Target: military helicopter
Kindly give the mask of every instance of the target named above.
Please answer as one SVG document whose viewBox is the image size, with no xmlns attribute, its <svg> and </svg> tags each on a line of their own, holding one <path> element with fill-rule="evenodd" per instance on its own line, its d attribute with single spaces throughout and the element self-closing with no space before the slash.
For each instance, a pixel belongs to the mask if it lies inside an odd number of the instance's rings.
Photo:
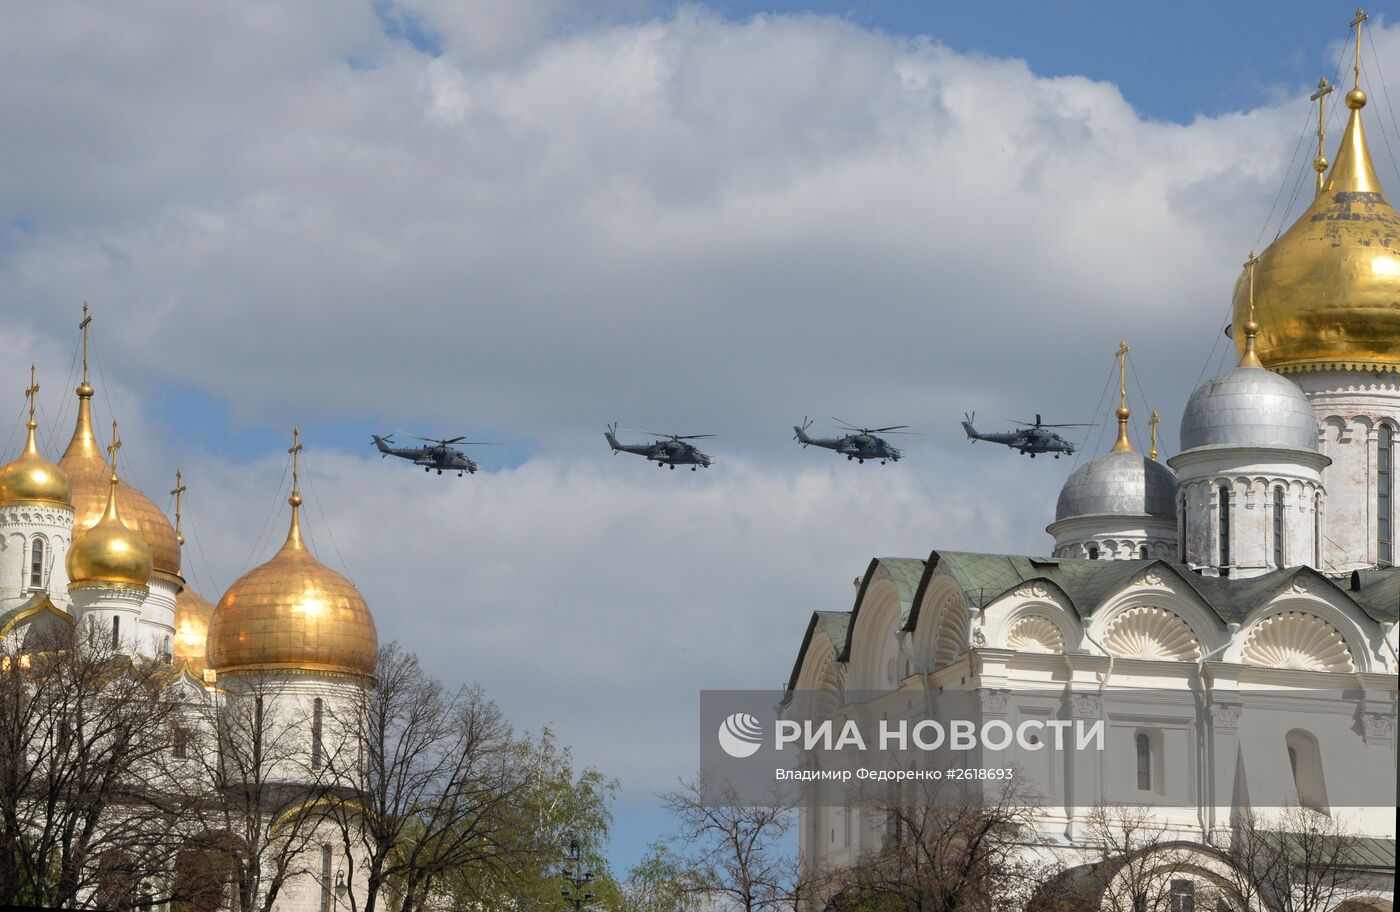
<svg viewBox="0 0 1400 912">
<path fill-rule="evenodd" d="M 644 431 L 659 438 L 649 444 L 621 444 L 616 437 L 617 424 L 608 425 L 605 436 L 613 453 L 624 452 L 642 456 L 657 463 L 659 467 L 668 466 L 673 470 L 679 465 L 689 465 L 693 471 L 700 467 L 709 468 L 712 459 L 689 442 L 690 440 L 711 438 L 716 435 L 678 435 Z"/>
<path fill-rule="evenodd" d="M 499 445 L 485 442 L 468 442 L 465 437 L 438 439 L 409 434 L 404 435 L 425 442 L 429 445 L 396 447 L 392 443 L 395 432 L 384 436 L 372 435 L 372 441 L 383 457 L 393 456 L 409 460 L 423 467 L 426 473 L 435 469 L 440 476 L 444 470 L 454 470 L 459 476 L 477 473 L 478 464 L 457 448 L 461 445 Z"/>
<path fill-rule="evenodd" d="M 1034 423 L 1011 419 L 1021 426 L 1015 431 L 983 434 L 977 431 L 973 424 L 975 413 L 965 414 L 965 420 L 960 423 L 971 443 L 981 440 L 1004 445 L 1032 458 L 1041 453 L 1053 453 L 1057 460 L 1061 454 L 1072 455 L 1075 451 L 1075 446 L 1049 428 L 1058 428 L 1092 426 L 1087 424 L 1049 424 L 1043 423 L 1041 414 L 1036 414 Z"/>
<path fill-rule="evenodd" d="M 848 460 L 856 460 L 862 464 L 868 459 L 872 460 L 879 459 L 882 464 L 896 461 L 901 458 L 901 452 L 876 434 L 881 433 L 901 433 L 906 426 L 892 426 L 880 428 L 857 428 L 838 418 L 832 418 L 843 428 L 851 432 L 843 436 L 828 438 L 814 438 L 805 433 L 811 425 L 810 419 L 805 418 L 802 426 L 794 426 L 794 438 L 805 447 L 816 446 L 833 450 L 846 456 Z"/>
</svg>

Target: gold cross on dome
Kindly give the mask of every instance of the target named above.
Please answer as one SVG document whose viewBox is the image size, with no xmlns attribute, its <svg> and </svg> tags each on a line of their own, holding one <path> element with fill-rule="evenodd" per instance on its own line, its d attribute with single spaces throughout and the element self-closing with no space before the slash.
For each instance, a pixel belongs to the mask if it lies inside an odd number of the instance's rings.
<svg viewBox="0 0 1400 912">
<path fill-rule="evenodd" d="M 1317 173 L 1317 194 L 1321 194 L 1325 181 L 1325 173 L 1328 166 L 1328 162 L 1325 156 L 1325 98 L 1335 90 L 1324 75 L 1319 81 L 1317 91 L 1310 96 L 1310 100 L 1318 103 L 1317 152 L 1313 165 L 1314 169 Z"/>
<path fill-rule="evenodd" d="M 299 492 L 298 469 L 299 453 L 303 449 L 303 445 L 299 441 L 299 428 L 294 426 L 293 435 L 293 446 L 287 450 L 292 456 L 292 473 L 293 481 L 292 490 L 294 496 Z"/>
<path fill-rule="evenodd" d="M 112 441 L 106 449 L 111 465 L 113 475 L 116 475 L 116 454 L 118 450 L 122 448 L 122 443 L 118 435 L 118 422 L 114 419 L 112 423 Z"/>
<path fill-rule="evenodd" d="M 1158 426 L 1160 422 L 1160 418 L 1158 410 L 1154 408 L 1151 415 L 1149 422 L 1151 429 L 1151 441 L 1150 458 L 1155 461 L 1158 456 L 1157 442 Z"/>
<path fill-rule="evenodd" d="M 33 423 L 35 416 L 37 391 L 38 392 L 40 387 L 35 378 L 36 370 L 36 366 L 31 363 L 31 384 L 25 391 L 25 395 L 28 402 L 29 421 Z"/>
<path fill-rule="evenodd" d="M 1248 258 L 1243 265 L 1249 270 L 1249 318 L 1251 322 L 1254 320 L 1255 310 L 1254 289 L 1255 269 L 1260 260 L 1255 251 L 1252 250 Z"/>
<path fill-rule="evenodd" d="M 182 474 L 181 470 L 177 468 L 176 477 L 176 487 L 169 492 L 175 499 L 174 511 L 175 517 L 175 530 L 177 537 L 182 539 L 181 534 L 181 498 L 183 493 L 188 489 L 182 482 Z"/>
<path fill-rule="evenodd" d="M 1356 11 L 1356 17 L 1348 24 L 1356 29 L 1354 73 L 1355 82 L 1354 88 L 1359 89 L 1360 58 L 1362 25 L 1369 19 L 1368 15 L 1363 8 L 1358 7 Z"/>
<path fill-rule="evenodd" d="M 83 318 L 79 323 L 82 339 L 83 384 L 87 385 L 89 380 L 88 367 L 88 354 L 89 332 L 88 328 L 93 319 L 90 314 L 88 302 L 84 301 L 83 306 Z"/>
</svg>

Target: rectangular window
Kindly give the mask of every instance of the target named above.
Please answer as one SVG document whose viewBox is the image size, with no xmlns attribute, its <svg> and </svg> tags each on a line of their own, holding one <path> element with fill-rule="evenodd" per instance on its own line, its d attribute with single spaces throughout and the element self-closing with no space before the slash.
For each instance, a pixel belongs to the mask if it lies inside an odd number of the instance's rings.
<svg viewBox="0 0 1400 912">
<path fill-rule="evenodd" d="M 113 616 L 111 628 L 111 644 L 114 651 L 120 648 L 120 616 Z"/>
<path fill-rule="evenodd" d="M 1218 491 L 1219 499 L 1219 564 L 1222 575 L 1228 575 L 1230 560 L 1230 493 L 1227 487 L 1221 486 Z"/>
<path fill-rule="evenodd" d="M 322 739 L 323 717 L 323 703 L 320 697 L 314 699 L 312 726 L 311 764 L 313 769 L 320 769 L 322 765 Z"/>
<path fill-rule="evenodd" d="M 1149 792 L 1152 790 L 1152 768 L 1151 745 L 1150 737 L 1145 733 L 1140 732 L 1135 737 L 1137 790 Z"/>
<path fill-rule="evenodd" d="M 188 745 L 189 735 L 188 730 L 183 727 L 178 725 L 174 727 L 173 738 L 173 752 L 176 759 L 188 759 Z"/>
<path fill-rule="evenodd" d="M 1170 912 L 1195 912 L 1195 904 L 1194 883 L 1184 880 L 1172 880 L 1170 888 Z"/>
<path fill-rule="evenodd" d="M 1275 568 L 1280 568 L 1284 567 L 1284 521 L 1285 515 L 1284 496 L 1283 487 L 1275 487 L 1273 493 L 1273 555 Z"/>
</svg>

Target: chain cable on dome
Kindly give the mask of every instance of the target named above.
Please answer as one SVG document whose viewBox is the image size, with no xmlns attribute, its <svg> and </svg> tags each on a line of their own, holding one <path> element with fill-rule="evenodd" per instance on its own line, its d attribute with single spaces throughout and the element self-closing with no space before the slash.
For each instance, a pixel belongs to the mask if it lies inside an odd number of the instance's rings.
<svg viewBox="0 0 1400 912">
<path fill-rule="evenodd" d="M 1379 55 L 1376 51 L 1373 37 L 1369 29 L 1366 36 L 1371 43 L 1373 54 L 1371 59 L 1375 64 L 1377 81 L 1381 88 L 1381 94 L 1390 117 L 1390 123 L 1388 128 L 1384 118 L 1377 116 L 1376 121 L 1381 129 L 1381 133 L 1394 171 L 1400 176 L 1400 169 L 1390 137 L 1392 130 L 1400 130 L 1400 124 L 1397 123 L 1385 80 L 1381 71 Z M 1371 82 L 1369 68 L 1363 67 L 1363 71 L 1366 75 L 1368 84 Z"/>
<path fill-rule="evenodd" d="M 1088 449 L 1088 439 L 1097 427 L 1098 434 L 1094 443 L 1093 449 L 1096 453 L 1102 441 L 1105 425 L 1101 418 L 1101 409 L 1111 387 L 1113 378 L 1119 367 L 1115 356 L 1111 362 L 1110 369 L 1101 392 L 1100 398 L 1094 408 L 1093 414 L 1097 420 L 1090 423 L 1083 433 L 1083 437 L 1075 451 L 1074 458 L 1070 466 L 1071 472 L 1077 468 L 1084 452 Z"/>
<path fill-rule="evenodd" d="M 15 420 L 10 423 L 11 427 L 10 433 L 3 451 L 3 456 L 0 456 L 0 464 L 7 464 L 12 461 L 11 450 L 16 436 L 26 410 L 27 406 L 21 406 L 18 414 Z"/>
<path fill-rule="evenodd" d="M 277 513 L 279 506 L 285 500 L 281 495 L 291 463 L 291 457 L 290 452 L 284 462 L 281 478 L 276 486 L 275 493 L 272 503 L 248 555 L 236 576 L 240 577 L 246 573 L 252 564 L 253 560 L 257 559 L 261 553 L 262 542 L 273 516 Z"/>
<path fill-rule="evenodd" d="M 1149 402 L 1134 363 L 1129 360 L 1128 365 L 1138 391 L 1144 409 L 1147 409 Z M 1140 425 L 1138 425 L 1136 415 L 1133 415 L 1133 422 L 1134 427 L 1138 432 L 1138 438 L 1141 442 L 1147 436 L 1142 433 Z M 1155 413 L 1157 409 L 1151 409 L 1151 412 Z"/>
<path fill-rule="evenodd" d="M 348 579 L 349 575 L 349 568 L 343 557 L 335 538 L 332 526 L 328 519 L 324 510 L 323 502 L 315 488 L 313 473 L 308 473 L 307 477 L 309 490 L 315 503 L 323 525 L 326 530 L 339 564 L 338 570 Z"/>
</svg>

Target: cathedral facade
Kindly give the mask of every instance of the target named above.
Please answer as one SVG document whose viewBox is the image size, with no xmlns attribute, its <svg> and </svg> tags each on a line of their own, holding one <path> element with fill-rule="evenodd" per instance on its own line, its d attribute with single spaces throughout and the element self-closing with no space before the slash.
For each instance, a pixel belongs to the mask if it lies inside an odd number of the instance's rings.
<svg viewBox="0 0 1400 912">
<path fill-rule="evenodd" d="M 335 751 L 352 741 L 331 720 L 354 718 L 364 687 L 375 670 L 378 642 L 374 619 L 353 583 L 316 560 L 302 537 L 297 462 L 300 443 L 294 440 L 289 520 L 285 542 L 270 560 L 241 576 L 214 605 L 190 588 L 181 571 L 182 534 L 156 505 L 117 474 L 118 427 L 112 425 L 110 444 L 101 447 L 91 412 L 96 391 L 87 378 L 85 332 L 83 381 L 77 388 L 77 417 L 70 443 L 57 463 L 46 458 L 37 445 L 32 386 L 26 445 L 18 458 L 0 469 L 0 636 L 7 659 L 42 651 L 55 624 L 85 630 L 107 657 L 165 667 L 165 686 L 188 706 L 180 717 L 196 737 L 200 726 L 242 723 L 246 735 L 281 742 L 239 786 L 277 796 L 267 807 L 281 815 L 300 812 L 297 795 L 306 792 Z M 263 861 L 291 872 L 278 887 L 274 908 L 307 912 L 329 912 L 355 883 L 346 881 L 333 823 L 327 818 L 315 825 L 326 832 L 299 831 L 294 856 Z M 178 902 L 192 912 L 262 907 L 266 884 L 239 901 L 233 879 L 220 873 L 211 887 L 193 887 Z M 158 883 L 130 884 L 130 892 L 149 892 L 162 907 L 182 875 L 178 862 Z M 268 852 L 290 852 L 275 843 L 280 822 L 271 815 L 246 826 L 265 835 Z M 106 901 L 87 892 L 82 901 L 125 908 L 134 900 L 126 893 Z M 184 740 L 176 736 L 171 746 L 176 759 L 184 757 Z M 208 869 L 189 876 L 209 879 Z"/>
<path fill-rule="evenodd" d="M 1046 557 L 937 550 L 922 558 L 876 558 L 860 579 L 853 609 L 812 614 L 788 684 L 788 699 L 807 693 L 834 718 L 892 714 L 948 690 L 1035 692 L 1063 699 L 1065 716 L 1106 722 L 1110 733 L 1131 725 L 1137 792 L 1132 802 L 1196 859 L 1173 870 L 1171 909 L 1237 908 L 1237 904 L 1193 905 L 1193 891 L 1222 887 L 1231 827 L 1253 784 L 1270 777 L 1292 780 L 1300 807 L 1324 808 L 1354 759 L 1382 772 L 1380 781 L 1393 794 L 1396 759 L 1397 621 L 1400 569 L 1396 569 L 1394 475 L 1400 420 L 1400 218 L 1385 196 L 1370 159 L 1361 115 L 1367 97 L 1358 87 L 1345 97 L 1350 117 L 1334 163 L 1321 162 L 1316 198 L 1298 221 L 1257 258 L 1252 254 L 1235 288 L 1233 332 L 1239 364 L 1199 386 L 1182 410 L 1179 452 L 1163 463 L 1136 450 L 1129 439 L 1126 384 L 1119 385 L 1118 438 L 1111 451 L 1072 471 L 1059 496 Z M 1087 757 L 1028 770 L 1041 796 L 1026 849 L 1061 858 L 1063 869 L 1088 869 L 1099 848 L 1088 822 L 1105 798 L 1103 772 Z M 801 809 L 799 834 L 803 867 L 812 877 L 852 868 L 899 843 L 885 808 L 808 800 Z M 1393 806 L 1335 808 L 1336 819 L 1367 849 L 1351 889 L 1332 906 L 1350 912 L 1392 910 L 1396 836 Z M 1231 700 L 1262 691 L 1347 693 L 1344 708 L 1264 737 L 1241 738 Z M 1101 696 L 1135 691 L 1156 695 L 1131 721 L 1109 717 Z"/>
</svg>

